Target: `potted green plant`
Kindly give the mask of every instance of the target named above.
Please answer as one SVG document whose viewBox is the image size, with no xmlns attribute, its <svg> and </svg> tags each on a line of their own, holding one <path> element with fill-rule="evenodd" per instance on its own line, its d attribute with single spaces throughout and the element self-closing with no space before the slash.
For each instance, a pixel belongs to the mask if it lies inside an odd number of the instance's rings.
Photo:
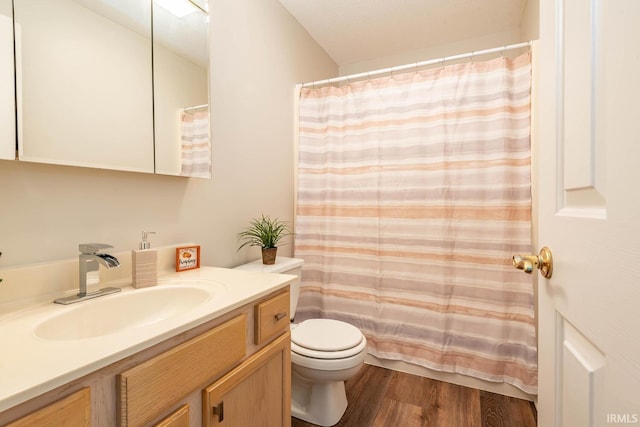
<svg viewBox="0 0 640 427">
<path fill-rule="evenodd" d="M 263 264 L 270 265 L 275 263 L 277 247 L 281 239 L 291 234 L 287 222 L 283 221 L 278 218 L 272 219 L 262 213 L 261 218 L 256 218 L 252 219 L 248 227 L 237 235 L 239 241 L 242 242 L 238 249 L 239 250 L 246 246 L 260 246 L 262 249 L 262 256 Z"/>
</svg>

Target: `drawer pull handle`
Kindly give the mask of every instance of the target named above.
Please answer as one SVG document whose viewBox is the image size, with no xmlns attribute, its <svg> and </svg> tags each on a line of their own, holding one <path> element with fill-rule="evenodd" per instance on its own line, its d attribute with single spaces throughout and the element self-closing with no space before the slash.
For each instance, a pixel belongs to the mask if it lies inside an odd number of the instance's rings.
<svg viewBox="0 0 640 427">
<path fill-rule="evenodd" d="M 224 419 L 224 403 L 222 400 L 218 405 L 213 407 L 213 414 L 218 416 L 218 422 L 222 422 Z"/>
<path fill-rule="evenodd" d="M 277 321 L 278 321 L 284 318 L 288 314 L 285 312 L 278 312 L 280 313 L 276 313 L 274 316 L 276 320 Z"/>
</svg>

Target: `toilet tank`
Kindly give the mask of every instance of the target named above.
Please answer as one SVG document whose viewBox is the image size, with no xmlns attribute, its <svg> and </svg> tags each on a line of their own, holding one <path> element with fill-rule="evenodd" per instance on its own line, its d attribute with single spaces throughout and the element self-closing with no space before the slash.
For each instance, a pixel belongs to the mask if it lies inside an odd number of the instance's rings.
<svg viewBox="0 0 640 427">
<path fill-rule="evenodd" d="M 296 275 L 297 279 L 290 286 L 290 311 L 291 321 L 293 321 L 297 306 L 300 289 L 300 281 L 303 263 L 305 261 L 301 259 L 277 256 L 274 265 L 267 265 L 263 264 L 261 259 L 245 264 L 240 265 L 234 268 L 249 271 Z"/>
</svg>

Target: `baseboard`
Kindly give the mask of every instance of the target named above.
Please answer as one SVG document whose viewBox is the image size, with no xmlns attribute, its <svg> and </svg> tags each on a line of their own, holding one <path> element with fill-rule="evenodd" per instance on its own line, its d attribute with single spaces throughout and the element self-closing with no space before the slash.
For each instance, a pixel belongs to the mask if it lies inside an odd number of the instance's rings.
<svg viewBox="0 0 640 427">
<path fill-rule="evenodd" d="M 517 388 L 509 384 L 501 383 L 495 383 L 463 375 L 436 371 L 420 366 L 400 361 L 381 359 L 367 353 L 365 360 L 367 364 L 397 371 L 411 374 L 468 387 L 474 388 L 494 393 L 536 402 L 537 396 L 528 394 Z"/>
</svg>

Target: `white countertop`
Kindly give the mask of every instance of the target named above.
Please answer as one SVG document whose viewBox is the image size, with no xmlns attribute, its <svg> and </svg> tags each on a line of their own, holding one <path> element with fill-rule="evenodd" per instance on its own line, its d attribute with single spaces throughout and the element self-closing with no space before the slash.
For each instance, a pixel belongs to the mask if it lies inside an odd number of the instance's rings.
<svg viewBox="0 0 640 427">
<path fill-rule="evenodd" d="M 0 353 L 0 412 L 161 342 L 169 338 L 220 316 L 252 301 L 284 287 L 295 280 L 296 276 L 207 267 L 161 276 L 159 286 L 166 286 L 170 281 L 174 287 L 177 279 L 189 285 L 215 287 L 213 296 L 198 306 L 178 315 L 146 325 L 126 329 L 98 337 L 57 341 L 40 338 L 34 332 L 36 325 L 49 318 L 79 305 L 89 305 L 110 295 L 66 306 L 49 302 L 36 304 L 4 315 L 0 318 L 0 338 L 2 342 Z M 126 285 L 119 294 L 142 291 Z M 110 319 L 99 319 L 106 322 Z"/>
</svg>

